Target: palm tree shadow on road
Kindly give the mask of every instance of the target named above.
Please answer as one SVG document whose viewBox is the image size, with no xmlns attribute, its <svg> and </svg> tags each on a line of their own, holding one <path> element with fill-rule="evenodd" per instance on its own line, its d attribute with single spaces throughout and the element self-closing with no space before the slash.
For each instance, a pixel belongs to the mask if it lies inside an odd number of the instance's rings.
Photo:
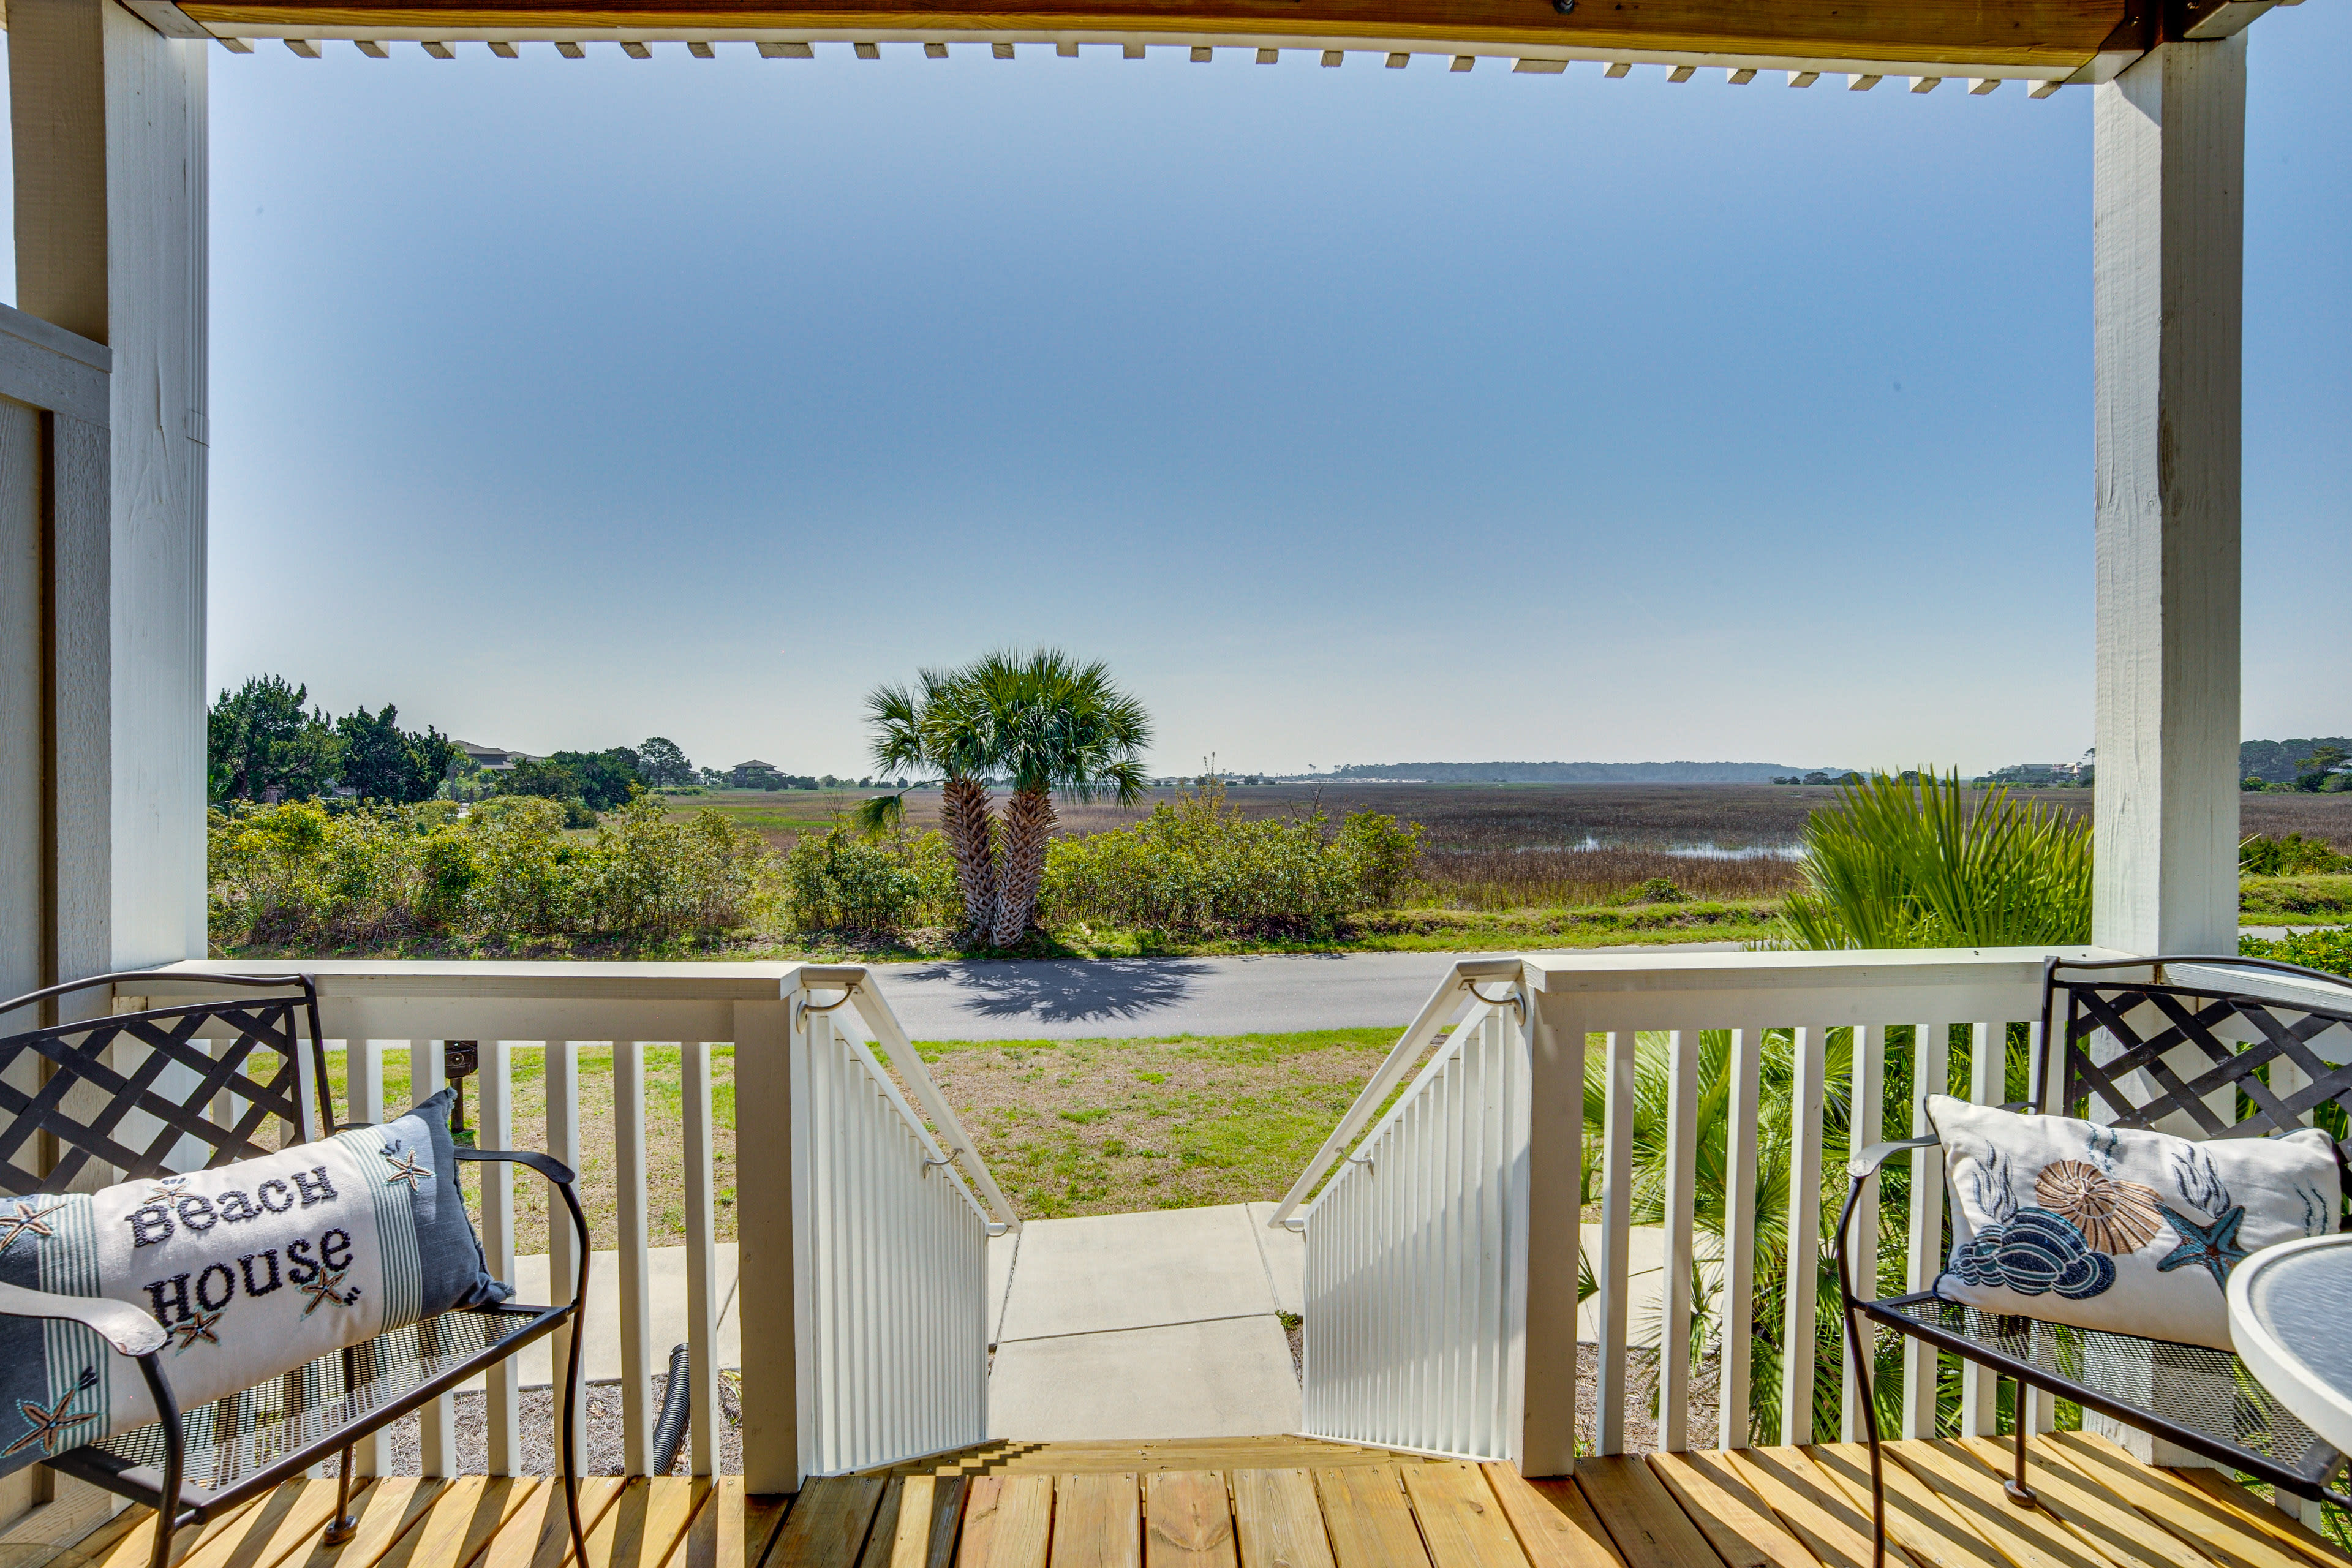
<svg viewBox="0 0 2352 1568">
<path fill-rule="evenodd" d="M 993 1018 L 1025 1016 L 1045 1025 L 1137 1019 L 1185 1003 L 1197 979 L 1210 972 L 1211 965 L 1198 961 L 1164 959 L 1075 959 L 929 965 L 906 971 L 895 978 L 901 984 L 949 983 L 959 989 L 958 1005 L 975 1015 Z"/>
</svg>

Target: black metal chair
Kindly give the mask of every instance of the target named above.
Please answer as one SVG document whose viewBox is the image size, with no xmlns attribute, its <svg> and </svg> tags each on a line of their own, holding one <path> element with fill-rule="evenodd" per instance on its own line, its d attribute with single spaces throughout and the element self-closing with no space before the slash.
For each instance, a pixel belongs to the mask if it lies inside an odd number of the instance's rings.
<svg viewBox="0 0 2352 1568">
<path fill-rule="evenodd" d="M 2352 1057 L 2352 982 L 2288 963 L 2235 957 L 2175 957 L 2087 963 L 2052 959 L 2045 965 L 2042 1034 L 2030 1069 L 2035 1100 L 2007 1109 L 2051 1110 L 2045 1052 L 2061 1051 L 2057 1113 L 2143 1130 L 2184 1114 L 2209 1138 L 2266 1136 L 2297 1131 L 2314 1110 L 2331 1104 L 2352 1111 L 2352 1066 L 2322 1058 L 2310 1043 L 2338 1027 L 2342 1054 Z M 1857 1261 L 1850 1231 L 1863 1184 L 1895 1153 L 1937 1144 L 1932 1134 L 1868 1146 L 1849 1163 L 1850 1190 L 1836 1229 L 1835 1253 L 1848 1341 L 1857 1373 L 1873 1479 L 1874 1568 L 1885 1560 L 1885 1491 L 1865 1321 L 1987 1367 L 2015 1384 L 2015 1473 L 2004 1485 L 2012 1502 L 2034 1502 L 2027 1473 L 2028 1391 L 2042 1389 L 2296 1495 L 2352 1508 L 2352 1495 L 2335 1483 L 2347 1460 L 2269 1395 L 2231 1354 L 2210 1348 L 1985 1312 L 1921 1292 L 1873 1300 L 1855 1295 L 1856 1269 L 1874 1283 L 1876 1237 Z M 2263 974 L 2287 977 L 2323 993 L 2303 1000 L 2275 984 L 2265 992 L 2229 990 Z M 2263 1070 L 2282 1062 L 2301 1070 L 2302 1085 L 2274 1091 Z M 2235 1117 L 2217 1115 L 2207 1098 L 2229 1090 Z M 2204 1058 L 2185 1076 L 2170 1060 L 2186 1049 Z M 2113 1048 L 2095 1061 L 2092 1042 L 2104 1035 Z"/>
<path fill-rule="evenodd" d="M 543 1154 L 457 1148 L 458 1161 L 517 1163 L 540 1173 L 562 1196 L 579 1238 L 580 1268 L 572 1302 L 559 1306 L 501 1305 L 444 1313 L 325 1356 L 240 1394 L 181 1411 L 158 1353 L 170 1338 L 147 1310 L 118 1301 L 0 1286 L 0 1315 L 79 1321 L 137 1363 L 162 1418 L 151 1425 L 47 1456 L 47 1467 L 159 1510 L 152 1568 L 165 1568 L 174 1535 L 329 1459 L 340 1459 L 338 1510 L 321 1539 L 333 1545 L 352 1538 L 352 1445 L 574 1319 L 587 1297 L 590 1246 L 572 1170 Z M 223 998 L 58 1024 L 0 1038 L 0 1190 L 19 1196 L 63 1193 L 95 1166 L 107 1183 L 173 1174 L 174 1152 L 189 1139 L 209 1150 L 205 1169 L 274 1152 L 258 1139 L 274 1121 L 283 1147 L 340 1130 L 328 1078 L 315 986 L 310 976 L 174 975 L 224 987 Z M 587 1559 L 576 1489 L 576 1435 L 570 1422 L 580 1375 L 581 1334 L 573 1332 L 565 1373 L 560 1447 L 570 1531 L 577 1560 Z M 90 991 L 142 993 L 156 977 L 133 972 L 98 976 L 0 1001 L 0 1017 Z M 174 1064 L 200 1080 L 184 1100 L 157 1091 L 156 1082 Z M 125 1119 L 136 1111 L 153 1119 L 159 1129 L 143 1149 L 123 1142 Z M 143 1060 L 123 1071 L 105 1059 L 117 1044 L 145 1047 Z M 214 1119 L 211 1110 L 229 1095 L 245 1102 L 233 1125 Z M 306 1125 L 302 1074 L 315 1084 L 317 1130 Z"/>
</svg>

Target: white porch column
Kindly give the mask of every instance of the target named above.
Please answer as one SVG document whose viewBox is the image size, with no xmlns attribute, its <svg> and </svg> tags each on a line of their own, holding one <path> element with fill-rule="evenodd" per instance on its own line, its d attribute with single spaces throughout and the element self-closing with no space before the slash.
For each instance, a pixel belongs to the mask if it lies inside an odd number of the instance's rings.
<svg viewBox="0 0 2352 1568">
<path fill-rule="evenodd" d="M 2094 93 L 2097 667 L 2095 943 L 2137 953 L 2236 952 L 2240 649 L 2240 490 L 2245 37 L 2161 44 Z"/>
<path fill-rule="evenodd" d="M 95 967 L 129 967 L 204 954 L 205 932 L 206 331 L 206 42 L 166 38 L 111 0 L 16 0 L 7 7 L 19 307 L 110 349 L 110 522 L 103 563 L 110 586 L 105 626 L 60 627 L 58 646 L 96 634 L 109 651 L 110 796 L 97 815 L 109 825 L 110 950 Z"/>
<path fill-rule="evenodd" d="M 2140 954 L 2236 952 L 2240 679 L 2240 503 L 2245 38 L 2163 43 L 2094 92 L 2097 674 L 2095 943 Z M 2198 1384 L 2158 1353 L 2111 1373 L 2123 1397 L 2146 1404 L 2162 1385 L 2175 1400 L 2193 1397 Z M 2086 1413 L 2085 1423 L 2148 1463 L 2202 1465 L 2207 1461 L 2134 1428 Z"/>
</svg>

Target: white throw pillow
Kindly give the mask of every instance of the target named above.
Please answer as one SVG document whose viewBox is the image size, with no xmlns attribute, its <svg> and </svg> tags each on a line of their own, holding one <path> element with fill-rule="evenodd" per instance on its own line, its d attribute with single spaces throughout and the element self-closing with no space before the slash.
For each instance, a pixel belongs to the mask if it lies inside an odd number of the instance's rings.
<svg viewBox="0 0 2352 1568">
<path fill-rule="evenodd" d="M 465 1205 L 447 1122 L 453 1093 L 446 1089 L 393 1122 L 345 1131 L 260 1158 L 81 1194 L 42 1194 L 0 1202 L 0 1281 L 63 1295 L 110 1297 L 152 1313 L 172 1336 L 160 1362 L 184 1414 L 300 1366 L 314 1358 L 442 1312 L 500 1302 L 511 1292 L 488 1274 Z M 78 1323 L 0 1317 L 0 1474 L 154 1419 L 154 1406 L 139 1370 Z"/>
<path fill-rule="evenodd" d="M 1927 1110 L 1945 1149 L 1955 1229 L 1953 1250 L 1933 1292 L 1944 1300 L 1990 1311 L 2161 1340 L 2231 1349 L 2223 1288 L 2237 1261 L 2263 1247 L 2337 1229 L 2344 1191 L 2335 1145 L 2326 1131 L 2307 1128 L 2282 1137 L 2192 1141 L 2161 1132 L 2123 1130 L 2058 1116 L 2024 1114 L 1930 1095 Z"/>
</svg>

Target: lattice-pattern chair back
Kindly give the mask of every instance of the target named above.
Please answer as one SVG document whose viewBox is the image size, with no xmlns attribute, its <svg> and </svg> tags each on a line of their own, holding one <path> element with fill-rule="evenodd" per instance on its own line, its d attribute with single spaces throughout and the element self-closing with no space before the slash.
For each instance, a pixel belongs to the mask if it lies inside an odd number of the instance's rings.
<svg viewBox="0 0 2352 1568">
<path fill-rule="evenodd" d="M 2265 1136 L 2296 1130 L 2316 1108 L 2332 1102 L 2352 1112 L 2352 982 L 2299 966 L 2257 959 L 2185 957 L 2089 963 L 2051 960 L 2045 967 L 2043 1048 L 2061 1051 L 2058 1113 L 2145 1130 L 2176 1115 L 2185 1116 L 2209 1138 Z M 2225 984 L 2231 976 L 2289 975 L 2319 993 L 2308 1000 L 2283 1000 L 2279 989 L 2263 993 L 2222 989 L 2208 973 Z M 2207 1100 L 2226 1089 L 2233 1115 L 2220 1115 Z M 2033 1082 L 2047 1086 L 2042 1062 L 2036 1058 Z M 2300 1070 L 2292 1076 L 2275 1071 L 2282 1062 Z M 2187 1048 L 2190 1065 L 2184 1070 L 2178 1059 Z M 2179 974 L 2192 964 L 2199 975 Z"/>
<path fill-rule="evenodd" d="M 185 1167 L 166 1163 L 188 1139 L 208 1150 L 205 1169 L 272 1152 L 258 1140 L 272 1121 L 280 1123 L 281 1147 L 331 1131 L 335 1124 L 313 983 L 306 976 L 174 976 L 270 994 L 233 995 L 132 1013 L 103 1016 L 0 1037 L 0 1190 L 17 1194 L 68 1190 L 92 1163 L 116 1169 L 110 1181 L 157 1178 Z M 0 1002 L 0 1016 L 95 986 L 151 984 L 155 976 L 132 973 L 94 977 Z M 158 1080 L 175 1064 L 194 1074 L 195 1086 L 177 1094 L 158 1089 Z M 316 1090 L 317 1116 L 305 1118 L 302 1088 L 304 1051 Z M 156 1130 L 142 1144 L 126 1124 L 136 1112 L 152 1119 Z M 55 1139 L 54 1163 L 37 1173 L 42 1133 Z M 242 1102 L 232 1121 L 215 1120 L 215 1108 Z M 121 1046 L 144 1047 L 143 1058 L 131 1064 Z"/>
</svg>

